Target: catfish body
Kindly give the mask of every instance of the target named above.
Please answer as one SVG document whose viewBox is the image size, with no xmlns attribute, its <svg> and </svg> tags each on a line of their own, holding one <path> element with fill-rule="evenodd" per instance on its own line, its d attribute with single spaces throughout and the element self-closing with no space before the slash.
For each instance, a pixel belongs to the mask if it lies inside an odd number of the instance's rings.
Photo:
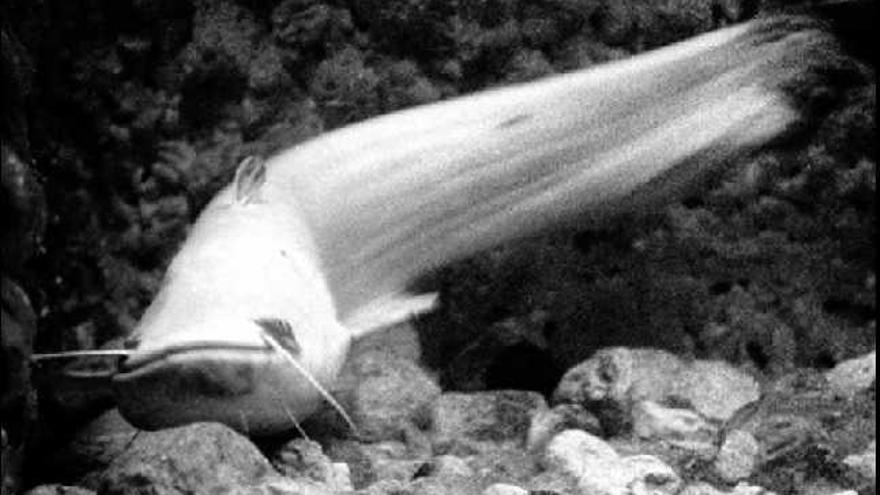
<svg viewBox="0 0 880 495">
<path fill-rule="evenodd" d="M 826 37 L 811 25 L 787 19 L 757 21 L 721 30 L 619 62 L 390 114 L 325 134 L 257 163 L 242 164 L 235 181 L 208 205 L 169 268 L 164 285 L 136 328 L 137 349 L 114 379 L 121 411 L 134 425 L 151 429 L 198 421 L 221 421 L 249 434 L 268 434 L 288 429 L 315 410 L 323 399 L 312 381 L 329 388 L 343 363 L 352 338 L 432 308 L 433 296 L 406 294 L 407 285 L 422 272 L 504 242 L 578 222 L 600 221 L 619 212 L 674 201 L 676 193 L 734 157 L 761 146 L 788 132 L 803 116 L 788 93 L 790 82 L 808 69 L 804 54 Z M 270 334 L 302 368 L 293 368 L 265 338 Z"/>
</svg>

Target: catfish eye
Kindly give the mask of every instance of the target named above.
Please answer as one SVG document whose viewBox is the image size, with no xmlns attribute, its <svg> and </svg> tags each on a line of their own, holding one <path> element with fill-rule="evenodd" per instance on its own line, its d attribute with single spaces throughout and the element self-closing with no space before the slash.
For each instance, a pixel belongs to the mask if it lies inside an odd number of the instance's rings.
<svg viewBox="0 0 880 495">
<path fill-rule="evenodd" d="M 270 336 L 280 344 L 283 348 L 294 356 L 298 356 L 302 350 L 297 340 L 291 324 L 286 320 L 278 318 L 260 318 L 253 321 L 259 326 Z"/>
</svg>

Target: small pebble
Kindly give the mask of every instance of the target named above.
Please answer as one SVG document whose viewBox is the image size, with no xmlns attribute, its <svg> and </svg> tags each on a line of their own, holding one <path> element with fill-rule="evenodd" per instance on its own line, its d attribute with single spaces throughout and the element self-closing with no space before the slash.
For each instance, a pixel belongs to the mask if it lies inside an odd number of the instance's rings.
<svg viewBox="0 0 880 495">
<path fill-rule="evenodd" d="M 743 483 L 737 484 L 732 490 L 728 491 L 722 490 L 705 482 L 700 482 L 689 485 L 681 490 L 678 495 L 775 495 L 775 493 L 760 487 Z"/>
<path fill-rule="evenodd" d="M 863 452 L 850 455 L 844 458 L 843 463 L 862 475 L 869 479 L 872 483 L 876 483 L 876 440 L 873 440 Z"/>
<path fill-rule="evenodd" d="M 697 413 L 689 409 L 665 407 L 652 401 L 640 401 L 633 407 L 633 433 L 643 439 L 666 439 L 670 440 L 711 443 L 717 434 L 718 428 L 708 422 Z"/>
<path fill-rule="evenodd" d="M 875 380 L 876 370 L 876 351 L 872 351 L 866 355 L 841 362 L 825 374 L 829 385 L 836 394 L 847 397 L 852 396 L 870 387 Z"/>
<path fill-rule="evenodd" d="M 451 455 L 441 455 L 434 458 L 430 464 L 430 476 L 441 477 L 470 477 L 474 475 L 474 471 L 470 467 L 465 460 L 459 457 Z"/>
<path fill-rule="evenodd" d="M 543 466 L 548 470 L 557 470 L 576 479 L 580 491 L 597 495 L 670 494 L 676 493 L 681 485 L 681 479 L 671 467 L 656 457 L 648 455 L 638 455 L 621 458 L 612 447 L 600 438 L 580 430 L 566 430 L 555 436 L 547 446 L 543 460 Z"/>
<path fill-rule="evenodd" d="M 571 429 L 563 431 L 552 438 L 545 450 L 543 458 L 543 467 L 548 470 L 558 470 L 569 474 L 577 478 L 582 478 L 589 464 L 613 466 L 620 460 L 618 454 L 610 445 L 600 438 L 584 431 Z"/>
<path fill-rule="evenodd" d="M 726 437 L 719 450 L 714 463 L 714 468 L 719 477 L 726 482 L 731 483 L 746 479 L 754 472 L 759 461 L 761 446 L 754 436 L 747 432 L 740 430 L 733 430 Z"/>
<path fill-rule="evenodd" d="M 496 483 L 483 490 L 482 495 L 528 495 L 529 491 L 518 486 L 502 483 Z"/>
<path fill-rule="evenodd" d="M 543 449 L 554 435 L 566 429 L 579 429 L 597 435 L 601 432 L 601 426 L 597 418 L 579 404 L 559 404 L 548 410 L 539 410 L 532 416 L 526 439 L 526 449 L 532 453 L 538 453 Z"/>
<path fill-rule="evenodd" d="M 621 468 L 617 476 L 601 481 L 606 482 L 616 477 L 622 485 L 614 484 L 609 485 L 608 494 L 657 495 L 676 494 L 681 488 L 682 480 L 673 468 L 655 456 L 649 455 L 634 455 L 621 459 Z"/>
<path fill-rule="evenodd" d="M 67 486 L 55 484 L 50 484 L 46 485 L 41 485 L 33 488 L 24 493 L 26 495 L 93 495 L 97 492 L 76 486 Z"/>
<path fill-rule="evenodd" d="M 680 491 L 678 495 L 727 495 L 727 493 L 705 482 L 699 482 L 688 485 Z"/>
</svg>

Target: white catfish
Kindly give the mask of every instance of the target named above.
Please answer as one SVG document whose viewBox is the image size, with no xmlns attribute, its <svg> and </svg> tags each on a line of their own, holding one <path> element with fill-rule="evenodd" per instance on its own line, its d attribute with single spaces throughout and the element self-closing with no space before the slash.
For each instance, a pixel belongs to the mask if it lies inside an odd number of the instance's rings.
<svg viewBox="0 0 880 495">
<path fill-rule="evenodd" d="M 139 427 L 152 429 L 199 421 L 221 421 L 249 434 L 268 434 L 289 429 L 318 408 L 345 360 L 352 338 L 431 309 L 435 296 L 407 294 L 407 286 L 418 274 L 509 240 L 576 223 L 600 221 L 620 212 L 674 201 L 677 192 L 720 165 L 786 133 L 804 117 L 788 90 L 810 68 L 809 51 L 829 39 L 812 25 L 786 18 L 761 20 L 730 27 L 622 61 L 390 114 L 327 133 L 264 160 L 248 159 L 240 166 L 236 179 L 207 206 L 169 268 L 163 286 L 135 330 L 136 345 L 113 380 L 123 416 Z"/>
</svg>

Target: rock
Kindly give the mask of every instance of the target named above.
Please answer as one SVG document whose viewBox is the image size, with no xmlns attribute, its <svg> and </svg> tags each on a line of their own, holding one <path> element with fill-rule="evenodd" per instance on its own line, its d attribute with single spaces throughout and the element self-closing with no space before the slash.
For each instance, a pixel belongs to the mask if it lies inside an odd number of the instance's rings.
<svg viewBox="0 0 880 495">
<path fill-rule="evenodd" d="M 738 483 L 730 493 L 730 495 L 777 495 L 772 491 L 768 490 L 760 486 L 750 484 L 743 482 L 740 483 Z"/>
<path fill-rule="evenodd" d="M 539 472 L 535 456 L 528 453 L 524 450 L 521 443 L 504 442 L 500 444 L 482 443 L 468 445 L 469 449 L 459 447 L 455 454 L 466 460 L 469 466 L 474 472 L 481 488 L 494 483 L 506 483 L 524 485 Z"/>
<path fill-rule="evenodd" d="M 705 482 L 699 482 L 688 485 L 680 491 L 678 495 L 775 495 L 774 492 L 769 491 L 757 486 L 749 485 L 745 483 L 739 483 L 733 489 L 729 491 L 722 490 L 711 485 Z"/>
<path fill-rule="evenodd" d="M 851 468 L 866 478 L 872 483 L 876 483 L 876 440 L 872 440 L 868 447 L 861 453 L 849 455 L 844 458 L 843 463 Z"/>
<path fill-rule="evenodd" d="M 527 495 L 531 492 L 518 486 L 502 483 L 496 483 L 483 490 L 482 495 Z"/>
<path fill-rule="evenodd" d="M 579 493 L 578 480 L 569 474 L 556 471 L 544 471 L 529 479 L 523 485 L 529 489 L 530 493 L 547 494 L 574 494 Z"/>
<path fill-rule="evenodd" d="M 876 366 L 876 351 L 872 351 L 866 355 L 841 362 L 824 374 L 832 391 L 837 394 L 846 397 L 854 395 L 869 388 L 875 382 Z"/>
<path fill-rule="evenodd" d="M 412 487 L 417 493 L 456 494 L 479 494 L 479 482 L 474 472 L 463 459 L 450 455 L 440 455 L 423 464 L 413 476 L 414 481 Z"/>
<path fill-rule="evenodd" d="M 335 495 L 342 492 L 332 489 L 327 485 L 319 483 L 315 481 L 303 478 L 292 479 L 284 478 L 279 478 L 262 482 L 254 486 L 249 486 L 245 491 L 240 488 L 236 488 L 230 491 L 232 493 L 237 493 L 241 491 L 248 494 L 257 495 Z"/>
<path fill-rule="evenodd" d="M 358 384 L 352 393 L 351 413 L 362 437 L 375 441 L 400 439 L 409 430 L 426 428 L 430 421 L 430 411 L 441 392 L 440 388 L 426 372 L 412 360 L 387 354 L 367 353 L 355 358 L 353 365 L 353 372 Z"/>
<path fill-rule="evenodd" d="M 617 475 L 613 477 L 604 476 L 598 476 L 593 483 L 601 487 L 607 487 L 607 493 L 620 494 L 646 495 L 653 494 L 661 495 L 666 494 L 672 495 L 677 493 L 681 487 L 682 481 L 674 469 L 658 458 L 650 455 L 637 455 L 623 458 Z"/>
<path fill-rule="evenodd" d="M 666 407 L 651 401 L 646 400 L 637 402 L 633 409 L 633 433 L 643 439 L 662 439 L 680 442 L 689 442 L 703 444 L 711 444 L 715 439 L 719 429 L 697 413 L 688 409 Z"/>
<path fill-rule="evenodd" d="M 714 360 L 696 360 L 687 367 L 676 381 L 677 387 L 675 394 L 683 399 L 702 415 L 713 420 L 723 421 L 728 419 L 740 408 L 759 399 L 761 391 L 758 382 L 750 376 L 725 362 Z"/>
<path fill-rule="evenodd" d="M 698 483 L 693 483 L 686 486 L 680 491 L 678 495 L 725 495 L 727 493 L 705 482 L 696 482 Z"/>
<path fill-rule="evenodd" d="M 607 433 L 618 433 L 630 429 L 632 421 L 632 404 L 640 400 L 663 401 L 674 388 L 674 382 L 685 365 L 680 359 L 668 352 L 652 349 L 633 349 L 621 347 L 601 349 L 585 361 L 566 372 L 553 395 L 553 402 L 581 404 L 598 415 Z"/>
<path fill-rule="evenodd" d="M 678 375 L 685 365 L 681 360 L 672 354 L 661 350 L 651 349 L 633 349 L 622 347 L 614 347 L 600 350 L 587 360 L 569 370 L 563 377 L 554 394 L 554 402 L 589 404 L 599 402 L 624 403 L 636 400 L 648 400 L 661 401 L 673 387 L 671 380 Z"/>
<path fill-rule="evenodd" d="M 331 441 L 326 448 L 329 457 L 335 461 L 344 463 L 348 465 L 353 486 L 357 489 L 362 489 L 380 480 L 398 480 L 404 482 L 411 480 L 418 471 L 430 457 L 430 451 L 410 448 L 406 443 L 399 441 L 385 441 L 373 443 L 365 443 L 351 440 Z"/>
<path fill-rule="evenodd" d="M 526 447 L 529 452 L 536 453 L 543 449 L 553 436 L 566 429 L 579 429 L 597 435 L 601 432 L 601 426 L 598 419 L 580 405 L 576 404 L 560 404 L 548 410 L 538 411 L 531 419 L 526 441 Z"/>
<path fill-rule="evenodd" d="M 57 476 L 56 480 L 79 479 L 84 476 L 92 478 L 96 477 L 116 459 L 123 454 L 138 434 L 138 430 L 125 421 L 117 409 L 112 409 L 100 415 L 74 434 L 73 438 L 62 448 L 52 453 L 46 460 L 46 468 Z"/>
<path fill-rule="evenodd" d="M 714 463 L 714 470 L 719 477 L 726 482 L 731 483 L 747 479 L 754 471 L 760 460 L 761 450 L 761 445 L 750 433 L 739 430 L 734 430 L 727 435 L 720 448 Z"/>
<path fill-rule="evenodd" d="M 93 495 L 97 492 L 76 486 L 68 486 L 56 484 L 51 484 L 47 485 L 41 485 L 33 488 L 24 493 L 26 495 Z M 8 493 L 5 490 L 4 493 Z"/>
<path fill-rule="evenodd" d="M 567 430 L 555 436 L 548 445 L 542 458 L 543 466 L 548 470 L 558 470 L 576 479 L 579 489 L 586 493 L 597 494 L 620 495 L 634 493 L 676 493 L 681 486 L 681 479 L 673 469 L 656 457 L 648 455 L 639 455 L 620 457 L 612 447 L 599 438 L 579 430 Z"/>
<path fill-rule="evenodd" d="M 533 414 L 546 410 L 547 406 L 542 396 L 536 392 L 522 391 L 489 391 L 474 393 L 444 393 L 435 405 L 432 416 L 435 436 L 435 444 L 445 444 L 459 442 L 494 442 L 498 443 L 511 442 L 520 446 L 525 443 Z"/>
<path fill-rule="evenodd" d="M 353 490 L 349 468 L 345 463 L 333 463 L 324 453 L 319 443 L 310 440 L 295 439 L 282 447 L 273 458 L 273 466 L 282 474 L 293 479 L 306 479 L 317 483 L 334 492 L 347 491 Z"/>
<path fill-rule="evenodd" d="M 569 370 L 562 379 L 553 397 L 554 402 L 581 404 L 598 415 L 606 432 L 610 434 L 622 433 L 632 426 L 634 404 L 645 400 L 660 404 L 669 403 L 684 404 L 710 420 L 724 421 L 743 406 L 758 399 L 761 389 L 754 379 L 730 365 L 721 361 L 698 360 L 688 363 L 667 352 L 654 349 L 633 349 L 616 347 L 600 350 L 589 359 Z"/>
<path fill-rule="evenodd" d="M 427 468 L 424 475 L 439 477 L 470 477 L 474 475 L 473 471 L 464 460 L 459 457 L 451 455 L 441 455 L 434 458 L 430 463 L 426 464 Z"/>
<path fill-rule="evenodd" d="M 722 444 L 737 430 L 748 433 L 758 442 L 760 452 L 749 481 L 780 493 L 807 486 L 825 493 L 833 487 L 853 487 L 853 479 L 861 478 L 844 462 L 848 455 L 864 452 L 875 435 L 876 423 L 876 406 L 871 388 L 852 395 L 841 395 L 833 390 L 825 373 L 816 370 L 802 369 L 778 378 L 765 387 L 765 393 L 761 400 L 743 409 L 726 424 Z"/>
<path fill-rule="evenodd" d="M 591 465 L 609 468 L 616 466 L 620 459 L 616 451 L 599 437 L 580 430 L 566 430 L 553 437 L 547 446 L 541 459 L 542 467 L 547 470 L 555 470 L 567 473 L 578 479 L 582 478 Z"/>
<path fill-rule="evenodd" d="M 216 423 L 199 423 L 155 432 L 140 432 L 124 451 L 120 453 L 91 486 L 104 493 L 124 493 L 137 492 L 147 485 L 155 493 L 202 492 L 259 485 L 279 476 L 268 461 L 250 441 L 230 428 Z"/>
</svg>

